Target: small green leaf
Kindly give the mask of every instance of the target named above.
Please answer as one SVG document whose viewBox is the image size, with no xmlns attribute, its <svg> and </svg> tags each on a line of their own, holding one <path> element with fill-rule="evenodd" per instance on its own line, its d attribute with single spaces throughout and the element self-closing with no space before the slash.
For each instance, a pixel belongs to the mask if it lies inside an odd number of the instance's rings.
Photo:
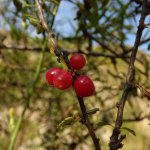
<svg viewBox="0 0 150 150">
<path fill-rule="evenodd" d="M 96 113 L 98 110 L 99 112 L 99 108 L 97 108 L 87 111 L 88 116 L 89 115 L 92 115 Z"/>
<path fill-rule="evenodd" d="M 150 124 L 150 123 L 148 124 L 149 126 Z"/>
<path fill-rule="evenodd" d="M 72 117 L 69 117 L 67 118 L 60 123 L 57 127 L 57 128 L 61 128 L 59 127 L 63 128 L 70 127 L 68 126 L 72 125 L 80 119 L 78 116 L 76 119 Z"/>
<path fill-rule="evenodd" d="M 54 17 L 56 15 L 58 8 L 58 6 L 56 6 L 53 11 L 52 13 Z"/>
<path fill-rule="evenodd" d="M 22 22 L 22 27 L 25 29 L 27 29 L 27 25 L 25 21 Z"/>
<path fill-rule="evenodd" d="M 30 18 L 29 21 L 32 25 L 36 27 L 40 25 L 38 20 L 36 19 Z"/>
<path fill-rule="evenodd" d="M 38 20 L 37 18 L 32 15 L 28 14 L 22 14 L 23 19 L 24 18 L 28 18 L 26 17 L 32 18 Z"/>
<path fill-rule="evenodd" d="M 105 126 L 108 125 L 113 127 L 113 125 L 112 125 L 108 122 L 99 122 L 93 126 L 95 127 L 93 128 Z"/>
<path fill-rule="evenodd" d="M 44 30 L 43 26 L 39 26 L 41 25 L 37 26 L 36 31 L 37 34 L 41 34 Z"/>
<path fill-rule="evenodd" d="M 24 1 L 23 0 L 25 7 L 38 7 L 35 5 L 31 5 L 26 3 L 28 2 Z"/>
<path fill-rule="evenodd" d="M 122 127 L 121 129 L 124 129 L 128 131 L 135 136 L 136 136 L 136 135 L 135 131 L 126 127 Z"/>
<path fill-rule="evenodd" d="M 113 77 L 115 78 L 124 79 L 118 75 L 113 74 L 109 69 L 107 70 L 108 74 L 109 74 Z"/>
<path fill-rule="evenodd" d="M 22 3 L 18 0 L 13 0 L 14 5 L 18 8 L 16 9 L 21 9 L 22 7 Z"/>
<path fill-rule="evenodd" d="M 55 0 L 46 0 L 43 2 L 48 1 L 54 3 L 58 5 L 60 5 L 58 4 L 60 3 Z"/>
<path fill-rule="evenodd" d="M 132 25 L 125 25 L 124 27 L 126 28 L 124 29 L 131 30 L 135 27 Z"/>
</svg>

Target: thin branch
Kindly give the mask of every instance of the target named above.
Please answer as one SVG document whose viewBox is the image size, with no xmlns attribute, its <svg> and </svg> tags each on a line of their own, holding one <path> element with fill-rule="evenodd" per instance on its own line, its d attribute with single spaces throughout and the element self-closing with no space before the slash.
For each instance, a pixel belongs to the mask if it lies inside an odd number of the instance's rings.
<svg viewBox="0 0 150 150">
<path fill-rule="evenodd" d="M 123 145 L 120 140 L 121 139 L 118 139 L 120 132 L 119 130 L 122 125 L 123 116 L 123 112 L 126 100 L 129 92 L 130 92 L 131 88 L 131 78 L 133 73 L 134 65 L 135 60 L 137 52 L 141 37 L 142 33 L 144 29 L 143 25 L 144 23 L 145 18 L 147 13 L 146 11 L 147 7 L 147 0 L 143 0 L 143 4 L 141 16 L 139 23 L 140 21 L 138 28 L 135 41 L 133 50 L 131 55 L 129 67 L 127 76 L 126 81 L 126 82 L 123 93 L 120 103 L 117 103 L 116 105 L 118 108 L 117 116 L 115 124 L 115 128 L 114 128 L 112 136 L 110 138 L 110 142 L 109 144 L 110 150 L 116 150 L 123 147 Z"/>
<path fill-rule="evenodd" d="M 150 41 L 150 38 L 145 39 L 147 40 L 141 41 L 139 45 L 145 44 L 146 42 Z M 125 51 L 125 54 L 130 52 L 135 48 L 133 47 Z"/>
<path fill-rule="evenodd" d="M 94 52 L 90 52 L 85 50 L 75 51 L 77 50 L 63 49 L 60 51 L 64 52 L 75 53 L 79 53 L 87 55 L 89 55 L 97 57 L 101 56 L 109 58 L 120 58 L 124 61 L 129 64 L 129 62 L 124 58 L 130 58 L 130 56 L 126 55 L 123 56 L 123 54 L 118 54 L 117 56 L 113 54 L 109 54 L 101 52 L 102 53 Z M 6 45 L 0 44 L 0 48 L 12 49 L 27 50 L 31 51 L 34 50 L 40 52 L 41 50 L 41 48 L 37 47 L 17 45 Z M 20 66 L 9 65 L 9 67 L 13 69 L 23 70 L 36 71 L 34 70 L 29 68 L 25 68 Z M 137 61 L 143 64 L 141 60 L 138 58 L 136 58 Z M 144 75 L 146 75 L 145 73 L 138 69 L 137 70 Z M 125 51 L 127 52 L 132 50 L 134 48 L 129 49 L 131 50 Z M 49 51 L 48 47 L 46 50 L 47 51 Z"/>
<path fill-rule="evenodd" d="M 99 143 L 99 140 L 96 136 L 92 126 L 89 120 L 86 110 L 84 103 L 83 98 L 77 95 L 78 100 L 82 111 L 83 116 L 85 121 L 85 125 L 86 125 L 93 140 L 94 144 L 96 148 L 96 150 L 101 150 Z"/>
<path fill-rule="evenodd" d="M 63 49 L 60 51 L 64 52 L 68 52 L 73 54 L 75 53 L 79 53 L 83 54 L 97 57 L 101 56 L 111 58 L 122 58 L 122 55 L 124 54 L 118 54 L 117 56 L 113 54 L 110 54 L 102 52 L 91 52 L 84 50 L 79 50 L 81 51 L 69 49 Z M 11 49 L 26 51 L 34 51 L 41 52 L 41 48 L 39 47 L 30 46 L 16 45 L 8 45 L 10 44 L 5 45 L 1 43 L 0 44 L 0 48 Z M 124 55 L 124 58 L 130 58 L 130 56 L 128 55 Z M 142 61 L 138 58 L 135 58 L 140 62 Z M 46 51 L 49 52 L 49 48 L 46 48 Z M 130 50 L 131 52 L 131 49 Z"/>
<path fill-rule="evenodd" d="M 98 39 L 94 37 L 89 33 L 86 31 L 88 30 L 83 27 L 82 28 L 83 32 L 89 37 L 95 41 L 104 48 L 105 48 L 111 52 L 112 53 L 116 55 L 117 57 L 118 55 L 116 52 L 106 45 L 98 40 Z"/>
<path fill-rule="evenodd" d="M 72 53 L 80 53 L 93 56 L 102 56 L 112 58 L 120 58 L 121 56 L 121 54 L 118 54 L 117 56 L 113 54 L 109 54 L 101 52 L 102 53 L 95 52 L 91 52 L 83 50 L 78 52 L 77 50 L 64 49 L 60 50 L 63 52 L 66 51 Z M 15 49 L 26 51 L 24 50 L 32 51 L 36 51 L 40 52 L 41 50 L 41 48 L 39 47 L 30 46 L 16 45 L 8 45 L 10 44 L 5 45 L 1 43 L 0 44 L 0 48 L 10 49 L 14 49 L 17 50 Z M 48 48 L 45 50 L 49 52 L 49 48 Z M 130 58 L 129 56 L 125 56 L 125 58 Z"/>
<path fill-rule="evenodd" d="M 56 42 L 54 33 L 50 30 L 47 24 L 43 13 L 42 6 L 39 2 L 39 0 L 35 0 L 38 10 L 40 15 L 41 21 L 42 24 L 50 39 L 52 43 L 54 50 L 56 56 L 58 57 L 62 56 L 61 50 L 58 46 Z"/>
</svg>

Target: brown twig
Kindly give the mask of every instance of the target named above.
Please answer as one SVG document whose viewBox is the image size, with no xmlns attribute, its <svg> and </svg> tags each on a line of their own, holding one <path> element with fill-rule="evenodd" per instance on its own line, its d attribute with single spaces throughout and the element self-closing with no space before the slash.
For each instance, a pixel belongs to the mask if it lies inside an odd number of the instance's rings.
<svg viewBox="0 0 150 150">
<path fill-rule="evenodd" d="M 60 51 L 64 52 L 77 53 L 81 53 L 87 55 L 95 56 L 99 57 L 97 56 L 102 56 L 112 58 L 120 58 L 121 56 L 121 54 L 118 54 L 117 56 L 113 54 L 109 54 L 102 52 L 98 53 L 100 52 L 91 52 L 84 50 L 81 51 L 68 49 L 63 49 Z M 26 50 L 31 51 L 35 51 L 40 52 L 41 50 L 41 48 L 39 47 L 30 46 L 16 45 L 11 45 L 9 44 L 5 45 L 1 43 L 0 44 L 0 48 L 11 49 L 20 50 L 24 51 Z M 123 56 L 126 58 L 130 58 L 130 56 L 126 55 L 127 56 Z M 49 48 L 48 48 L 45 50 L 49 52 Z"/>
<path fill-rule="evenodd" d="M 86 110 L 84 103 L 83 98 L 77 95 L 77 96 L 81 109 L 85 122 L 85 126 L 86 125 L 93 140 L 94 144 L 96 148 L 96 150 L 101 150 L 99 143 L 99 140 L 96 136 L 92 126 L 89 120 Z"/>
<path fill-rule="evenodd" d="M 137 52 L 137 51 L 140 41 L 143 29 L 144 29 L 144 21 L 147 13 L 146 8 L 147 10 L 147 0 L 143 0 L 143 4 L 141 16 L 139 23 L 140 21 L 138 28 L 135 41 L 133 50 L 131 55 L 129 67 L 125 85 L 124 90 L 120 103 L 118 103 L 117 108 L 118 106 L 117 119 L 116 117 L 115 127 L 113 131 L 112 136 L 110 138 L 110 142 L 109 144 L 110 150 L 116 150 L 123 147 L 123 144 L 120 142 L 122 141 L 120 137 L 120 139 L 118 139 L 120 132 L 119 130 L 122 125 L 123 116 L 123 112 L 126 100 L 129 92 L 130 92 L 131 88 L 131 79 L 133 72 L 134 64 Z"/>
<path fill-rule="evenodd" d="M 141 41 L 139 45 L 141 45 L 149 41 L 150 41 L 150 38 L 145 39 L 147 40 Z M 133 47 L 125 51 L 125 54 L 131 52 L 133 49 Z"/>
<path fill-rule="evenodd" d="M 64 53 L 65 52 L 73 53 L 71 54 L 78 53 L 84 54 L 86 55 L 98 57 L 101 56 L 109 58 L 121 58 L 122 60 L 122 55 L 124 54 L 123 58 L 130 58 L 130 56 L 129 55 L 125 55 L 125 53 L 127 53 L 133 49 L 132 47 L 131 49 L 130 49 L 126 51 L 124 51 L 126 52 L 122 54 L 118 54 L 117 56 L 114 54 L 110 54 L 102 52 L 91 52 L 84 50 L 77 51 L 79 50 L 64 49 L 60 50 Z M 0 43 L 0 48 L 11 49 L 26 51 L 26 50 L 29 51 L 35 51 L 40 52 L 41 50 L 41 48 L 39 47 L 30 46 L 16 45 L 5 45 Z M 141 63 L 142 63 L 140 59 L 140 58 L 137 57 L 136 60 L 140 62 Z M 46 51 L 49 52 L 49 48 L 47 48 Z"/>
<path fill-rule="evenodd" d="M 40 16 L 41 20 L 41 22 L 49 37 L 52 43 L 54 50 L 55 55 L 56 55 L 59 59 L 61 55 L 62 57 L 62 52 L 60 48 L 58 46 L 56 42 L 54 33 L 50 30 L 45 20 L 43 13 L 42 6 L 39 2 L 39 0 L 35 0 Z M 83 98 L 82 98 L 78 96 L 77 95 L 78 99 L 82 112 L 83 116 L 85 119 L 86 123 L 86 127 L 87 127 L 92 138 L 95 146 L 96 150 L 101 150 L 99 142 L 99 140 L 96 136 L 91 124 L 90 123 L 86 110 L 83 100 Z"/>
<path fill-rule="evenodd" d="M 39 3 L 39 0 L 35 0 L 37 6 L 40 16 L 41 20 L 41 24 L 42 24 L 50 39 L 52 43 L 54 50 L 55 55 L 59 58 L 61 55 L 62 57 L 62 53 L 61 50 L 58 46 L 55 39 L 55 35 L 49 28 L 46 22 L 43 12 L 42 8 L 42 4 Z"/>
</svg>

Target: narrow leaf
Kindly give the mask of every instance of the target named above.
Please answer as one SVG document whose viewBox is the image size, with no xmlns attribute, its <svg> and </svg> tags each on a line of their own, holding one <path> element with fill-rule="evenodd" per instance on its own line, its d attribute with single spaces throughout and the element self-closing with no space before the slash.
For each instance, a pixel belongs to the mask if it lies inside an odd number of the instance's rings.
<svg viewBox="0 0 150 150">
<path fill-rule="evenodd" d="M 79 117 L 75 118 L 73 117 L 69 117 L 67 118 L 60 123 L 57 127 L 58 128 L 65 128 L 70 126 L 71 125 L 72 125 L 79 120 Z"/>
<path fill-rule="evenodd" d="M 123 78 L 119 76 L 114 74 L 108 69 L 107 71 L 109 75 L 110 74 L 112 77 L 116 78 L 123 79 Z"/>
<path fill-rule="evenodd" d="M 26 1 L 23 1 L 26 8 L 27 7 L 38 7 L 35 5 L 28 4 Z"/>
<path fill-rule="evenodd" d="M 128 131 L 135 136 L 136 136 L 136 135 L 135 131 L 126 127 L 122 127 L 121 129 L 124 129 Z"/>
<path fill-rule="evenodd" d="M 93 126 L 95 127 L 93 128 L 105 126 L 108 125 L 113 127 L 113 125 L 112 125 L 108 122 L 99 122 Z"/>
<path fill-rule="evenodd" d="M 99 112 L 99 108 L 97 108 L 87 111 L 88 116 L 89 115 L 92 115 L 96 113 L 98 110 Z"/>
<path fill-rule="evenodd" d="M 38 20 L 37 18 L 32 15 L 28 14 L 22 14 L 22 18 L 23 17 L 27 18 L 28 17 Z"/>
<path fill-rule="evenodd" d="M 58 4 L 60 3 L 55 0 L 46 0 L 43 2 L 48 1 L 54 3 L 58 5 L 60 5 Z"/>
<path fill-rule="evenodd" d="M 66 70 L 70 70 L 69 69 L 65 61 L 64 62 L 63 55 L 62 57 L 61 55 L 59 59 L 61 63 Z"/>
</svg>

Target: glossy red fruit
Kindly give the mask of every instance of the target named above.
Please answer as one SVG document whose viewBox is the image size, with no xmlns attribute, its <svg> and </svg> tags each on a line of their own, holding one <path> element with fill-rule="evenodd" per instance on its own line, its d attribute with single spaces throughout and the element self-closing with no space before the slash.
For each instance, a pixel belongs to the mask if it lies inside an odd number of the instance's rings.
<svg viewBox="0 0 150 150">
<path fill-rule="evenodd" d="M 70 58 L 70 62 L 69 62 L 71 67 L 77 70 L 78 70 L 82 69 L 85 65 L 86 64 L 86 60 L 85 60 L 84 56 L 83 56 L 80 54 L 76 54 L 72 55 L 72 57 Z"/>
<path fill-rule="evenodd" d="M 54 80 L 53 80 L 55 87 L 59 89 L 59 90 L 63 90 L 67 89 L 72 85 L 73 79 L 70 73 L 66 71 L 63 70 L 59 72 L 54 76 Z"/>
<path fill-rule="evenodd" d="M 80 76 L 75 80 L 74 85 L 74 89 L 78 96 L 79 95 L 81 97 L 87 97 L 93 95 L 93 94 L 95 90 L 95 89 L 94 85 L 92 81 L 89 77 L 85 76 Z"/>
<path fill-rule="evenodd" d="M 51 85 L 54 85 L 53 80 L 54 77 L 56 73 L 57 73 L 63 69 L 60 68 L 51 68 L 53 69 L 49 69 L 46 74 L 46 82 Z"/>
</svg>

